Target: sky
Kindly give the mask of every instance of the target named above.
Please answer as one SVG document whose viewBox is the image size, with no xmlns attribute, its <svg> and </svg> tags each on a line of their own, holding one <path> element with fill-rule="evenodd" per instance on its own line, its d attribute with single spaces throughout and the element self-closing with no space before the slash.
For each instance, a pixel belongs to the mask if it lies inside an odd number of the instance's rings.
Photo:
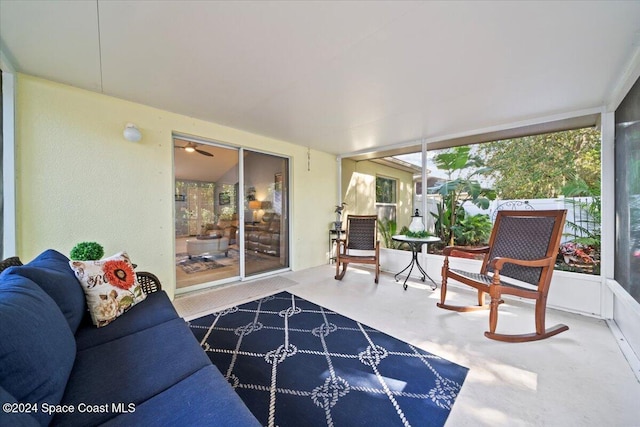
<svg viewBox="0 0 640 427">
<path fill-rule="evenodd" d="M 447 173 L 437 168 L 435 164 L 433 159 L 437 153 L 436 151 L 427 151 L 427 167 L 429 170 L 429 175 L 445 178 Z M 420 167 L 422 166 L 422 154 L 419 152 L 415 153 L 393 156 L 393 157 Z"/>
<path fill-rule="evenodd" d="M 434 157 L 445 150 L 441 149 L 442 150 L 435 150 L 427 151 L 427 160 L 428 176 L 446 179 L 447 175 L 446 171 L 439 169 L 434 162 Z M 418 152 L 415 153 L 393 156 L 398 159 L 415 165 L 421 168 L 422 164 L 422 154 Z M 477 179 L 483 187 L 491 187 L 493 184 L 493 179 L 482 176 L 476 176 L 475 179 Z M 463 170 L 465 173 L 454 173 L 452 177 L 454 179 L 460 176 L 464 177 L 468 176 L 467 170 Z M 472 146 L 472 155 L 476 147 Z"/>
</svg>

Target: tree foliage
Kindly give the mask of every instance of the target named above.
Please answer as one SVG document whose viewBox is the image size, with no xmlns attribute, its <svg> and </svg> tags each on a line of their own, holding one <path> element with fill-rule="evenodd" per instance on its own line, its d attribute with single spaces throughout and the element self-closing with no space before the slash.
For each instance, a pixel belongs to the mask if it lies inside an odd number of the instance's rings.
<svg viewBox="0 0 640 427">
<path fill-rule="evenodd" d="M 563 187 L 579 178 L 591 189 L 600 181 L 600 132 L 592 128 L 580 129 L 492 142 L 480 145 L 479 150 L 487 165 L 492 170 L 488 173 L 495 181 L 494 187 L 501 199 L 550 198 L 563 194 Z"/>
<path fill-rule="evenodd" d="M 453 246 L 456 236 L 456 227 L 460 227 L 460 221 L 464 219 L 464 213 L 463 204 L 468 201 L 483 209 L 488 209 L 491 200 L 497 198 L 494 189 L 484 188 L 476 178 L 489 173 L 490 169 L 485 167 L 485 163 L 481 157 L 471 153 L 471 146 L 461 146 L 443 152 L 435 156 L 434 160 L 439 169 L 446 171 L 448 180 L 434 189 L 442 197 L 437 207 L 438 211 L 436 218 L 436 232 L 441 239 Z M 453 179 L 454 174 L 458 177 Z"/>
</svg>

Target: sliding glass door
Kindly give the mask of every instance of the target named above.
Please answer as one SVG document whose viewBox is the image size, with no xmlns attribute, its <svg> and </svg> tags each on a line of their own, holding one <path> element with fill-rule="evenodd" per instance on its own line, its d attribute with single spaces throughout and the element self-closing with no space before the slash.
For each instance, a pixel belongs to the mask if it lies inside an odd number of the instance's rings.
<svg viewBox="0 0 640 427">
<path fill-rule="evenodd" d="M 240 276 L 240 253 L 238 237 L 240 204 L 238 196 L 239 180 L 239 149 L 177 137 L 174 139 L 175 151 L 174 161 L 175 179 L 175 214 L 176 285 L 178 293 L 186 288 L 197 289 L 230 280 L 237 280 Z"/>
<path fill-rule="evenodd" d="M 288 190 L 289 159 L 277 156 L 248 150 L 244 150 L 243 162 L 244 190 L 244 228 L 245 258 L 244 269 L 246 277 L 289 267 Z"/>
<path fill-rule="evenodd" d="M 289 267 L 288 191 L 289 159 L 277 156 L 182 136 L 174 136 L 175 212 L 176 289 L 178 293 L 205 288 Z"/>
</svg>

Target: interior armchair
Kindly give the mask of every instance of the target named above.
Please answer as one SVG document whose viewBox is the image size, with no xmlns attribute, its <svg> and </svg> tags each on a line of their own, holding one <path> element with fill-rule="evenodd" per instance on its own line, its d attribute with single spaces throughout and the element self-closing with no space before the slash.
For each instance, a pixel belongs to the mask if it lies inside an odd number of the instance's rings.
<svg viewBox="0 0 640 427">
<path fill-rule="evenodd" d="M 211 223 L 203 224 L 200 237 L 211 237 L 216 238 L 227 237 L 229 240 L 229 244 L 236 244 L 238 224 L 237 215 L 234 213 L 232 219 L 219 219 L 217 223 Z"/>
<path fill-rule="evenodd" d="M 498 211 L 488 247 L 473 249 L 451 246 L 445 248 L 443 254 L 445 258 L 442 270 L 441 298 L 437 306 L 444 309 L 463 312 L 489 308 L 489 331 L 485 332 L 486 337 L 496 340 L 508 342 L 520 342 L 544 339 L 568 330 L 568 326 L 561 324 L 545 329 L 545 317 L 547 297 L 566 216 L 566 210 L 525 211 L 506 211 Z M 535 300 L 535 332 L 515 335 L 496 333 L 499 305 L 504 302 L 501 297 L 505 294 Z M 447 283 L 450 278 L 477 289 L 477 305 L 469 306 L 454 306 L 446 303 Z M 449 258 L 453 250 L 483 255 L 483 262 L 479 274 L 450 268 Z M 490 304 L 485 303 L 485 293 L 490 295 Z"/>
<path fill-rule="evenodd" d="M 349 263 L 370 264 L 375 265 L 375 283 L 377 284 L 379 280 L 379 241 L 377 238 L 377 215 L 347 215 L 346 239 L 338 239 L 336 242 L 336 271 L 335 280 L 341 280 L 346 272 Z"/>
</svg>

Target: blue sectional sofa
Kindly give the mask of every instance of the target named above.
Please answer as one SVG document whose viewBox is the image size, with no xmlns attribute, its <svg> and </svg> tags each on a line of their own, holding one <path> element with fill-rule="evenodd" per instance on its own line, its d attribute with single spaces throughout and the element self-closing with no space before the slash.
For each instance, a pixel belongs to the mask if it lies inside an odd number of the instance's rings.
<svg viewBox="0 0 640 427">
<path fill-rule="evenodd" d="M 179 317 L 164 291 L 147 294 L 147 298 L 105 327 L 97 328 L 91 322 L 87 313 L 84 293 L 65 256 L 48 249 L 27 265 L 5 269 L 0 277 L 0 426 L 157 426 L 161 425 L 200 426 L 258 426 L 258 422 L 200 347 L 184 320 Z"/>
</svg>

